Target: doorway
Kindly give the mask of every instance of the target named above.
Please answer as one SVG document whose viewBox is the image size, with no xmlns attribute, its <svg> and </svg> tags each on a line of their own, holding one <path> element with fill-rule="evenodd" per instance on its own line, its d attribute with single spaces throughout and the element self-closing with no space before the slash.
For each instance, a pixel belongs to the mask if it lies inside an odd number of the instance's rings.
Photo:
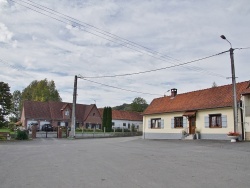
<svg viewBox="0 0 250 188">
<path fill-rule="evenodd" d="M 196 118 L 197 117 L 193 116 L 188 118 L 189 120 L 189 134 L 195 134 L 196 124 Z"/>
</svg>

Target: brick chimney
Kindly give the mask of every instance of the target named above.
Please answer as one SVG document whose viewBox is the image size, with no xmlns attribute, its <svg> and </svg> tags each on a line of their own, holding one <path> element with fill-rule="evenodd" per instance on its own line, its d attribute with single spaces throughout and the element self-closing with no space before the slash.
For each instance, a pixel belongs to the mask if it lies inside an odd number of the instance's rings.
<svg viewBox="0 0 250 188">
<path fill-rule="evenodd" d="M 175 97 L 177 94 L 177 90 L 178 89 L 174 88 L 172 89 L 171 90 L 171 97 Z"/>
</svg>

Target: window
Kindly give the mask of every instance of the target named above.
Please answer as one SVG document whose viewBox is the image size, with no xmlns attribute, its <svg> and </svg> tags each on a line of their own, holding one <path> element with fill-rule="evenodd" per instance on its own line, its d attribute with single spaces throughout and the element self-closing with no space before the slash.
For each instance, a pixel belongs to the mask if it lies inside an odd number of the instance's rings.
<svg viewBox="0 0 250 188">
<path fill-rule="evenodd" d="M 183 128 L 183 117 L 175 117 L 174 120 L 174 128 Z"/>
<path fill-rule="evenodd" d="M 161 119 L 159 118 L 155 119 L 151 119 L 151 128 L 161 128 Z"/>
<path fill-rule="evenodd" d="M 69 111 L 68 108 L 65 112 L 65 116 L 69 116 Z"/>
<path fill-rule="evenodd" d="M 130 123 L 128 123 L 128 129 L 130 129 Z"/>
<path fill-rule="evenodd" d="M 60 120 L 59 122 L 58 120 L 57 125 L 60 126 L 61 124 Z"/>
<path fill-rule="evenodd" d="M 123 126 L 126 126 L 126 123 L 123 123 Z"/>
<path fill-rule="evenodd" d="M 115 122 L 112 122 L 112 126 L 115 126 Z"/>
<path fill-rule="evenodd" d="M 221 114 L 211 114 L 213 115 L 209 115 L 209 127 L 212 128 L 221 128 L 222 126 L 222 121 Z"/>
</svg>

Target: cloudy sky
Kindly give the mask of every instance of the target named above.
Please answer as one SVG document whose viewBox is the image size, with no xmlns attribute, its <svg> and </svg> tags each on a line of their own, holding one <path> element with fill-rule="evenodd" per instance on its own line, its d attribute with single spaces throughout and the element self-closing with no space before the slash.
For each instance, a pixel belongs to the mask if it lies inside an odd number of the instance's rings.
<svg viewBox="0 0 250 188">
<path fill-rule="evenodd" d="M 213 56 L 221 52 L 229 50 L 230 46 L 226 41 L 221 39 L 220 35 L 224 34 L 232 44 L 234 48 L 241 48 L 250 47 L 250 5 L 249 0 L 210 0 L 204 1 L 194 0 L 73 0 L 0 0 L 0 80 L 9 84 L 11 91 L 22 90 L 34 80 L 41 80 L 46 78 L 54 81 L 64 102 L 72 102 L 74 75 L 82 75 L 86 80 L 78 78 L 78 90 L 77 103 L 88 104 L 96 103 L 98 107 L 114 106 L 132 102 L 135 97 L 142 97 L 149 103 L 155 98 L 170 94 L 168 90 L 172 88 L 177 88 L 179 93 L 187 92 L 211 87 L 214 81 L 218 85 L 230 84 L 231 69 L 229 53 Z M 250 80 L 250 49 L 234 50 L 237 82 Z M 101 76 L 128 74 L 163 68 L 168 67 L 162 70 L 126 76 L 106 77 Z M 181 66 L 176 65 L 207 57 L 211 57 Z M 102 78 L 86 78 L 98 76 Z M 116 88 L 106 87 L 108 85 Z M 131 92 L 125 90 L 136 91 Z"/>
</svg>

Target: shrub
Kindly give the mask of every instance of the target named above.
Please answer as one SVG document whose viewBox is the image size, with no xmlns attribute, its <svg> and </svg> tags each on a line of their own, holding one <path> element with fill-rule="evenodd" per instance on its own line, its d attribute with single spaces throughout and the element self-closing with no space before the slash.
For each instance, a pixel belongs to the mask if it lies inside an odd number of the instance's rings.
<svg viewBox="0 0 250 188">
<path fill-rule="evenodd" d="M 14 122 L 10 122 L 8 125 L 9 130 L 13 132 L 16 128 L 16 126 Z"/>
<path fill-rule="evenodd" d="M 26 130 L 19 130 L 18 128 L 17 133 L 16 139 L 19 140 L 28 140 L 28 134 Z"/>
</svg>

